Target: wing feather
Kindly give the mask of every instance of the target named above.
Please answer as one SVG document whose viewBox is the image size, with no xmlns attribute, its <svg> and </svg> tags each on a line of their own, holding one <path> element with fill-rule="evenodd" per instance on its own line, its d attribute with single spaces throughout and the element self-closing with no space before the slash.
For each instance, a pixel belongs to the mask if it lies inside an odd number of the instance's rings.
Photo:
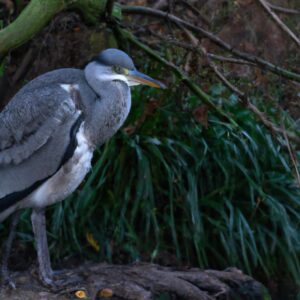
<svg viewBox="0 0 300 300">
<path fill-rule="evenodd" d="M 0 115 L 0 165 L 18 164 L 32 155 L 36 151 L 46 144 L 56 128 L 62 124 L 76 113 L 76 108 L 74 103 L 66 91 L 58 86 L 51 86 L 41 89 L 38 88 L 32 91 L 18 94 L 12 100 L 13 102 L 6 107 Z"/>
<path fill-rule="evenodd" d="M 22 191 L 30 189 L 36 182 L 40 182 L 52 175 L 57 171 L 61 164 L 72 138 L 71 134 L 73 126 L 76 122 L 81 114 L 77 108 L 70 94 L 57 83 L 52 83 L 47 86 L 33 84 L 33 88 L 29 89 L 28 85 L 16 95 L 0 114 L 0 202 L 12 194 L 17 192 L 22 196 Z"/>
</svg>

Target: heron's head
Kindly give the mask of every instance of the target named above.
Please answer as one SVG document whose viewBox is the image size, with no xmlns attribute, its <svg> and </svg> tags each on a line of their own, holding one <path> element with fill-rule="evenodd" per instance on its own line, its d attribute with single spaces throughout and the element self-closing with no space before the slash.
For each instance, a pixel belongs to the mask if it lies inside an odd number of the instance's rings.
<svg viewBox="0 0 300 300">
<path fill-rule="evenodd" d="M 125 82 L 128 86 L 132 86 L 142 84 L 158 88 L 167 88 L 163 83 L 148 76 L 136 70 L 135 66 L 131 58 L 124 52 L 120 50 L 111 48 L 112 49 L 107 49 L 98 54 L 87 66 L 86 68 L 92 68 L 94 74 L 99 80 L 104 81 L 121 81 Z"/>
</svg>

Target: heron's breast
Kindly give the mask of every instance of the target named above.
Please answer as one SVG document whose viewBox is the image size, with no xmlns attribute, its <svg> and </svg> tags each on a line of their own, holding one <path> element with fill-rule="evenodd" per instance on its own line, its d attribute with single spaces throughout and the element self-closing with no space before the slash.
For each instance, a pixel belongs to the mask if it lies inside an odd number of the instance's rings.
<svg viewBox="0 0 300 300">
<path fill-rule="evenodd" d="M 84 179 L 86 175 L 91 169 L 91 162 L 93 154 L 93 150 L 84 134 L 84 128 L 82 124 L 76 136 L 77 140 L 77 146 L 72 157 L 50 178 L 45 182 L 35 191 L 26 198 L 20 203 L 20 207 L 44 207 L 63 200 L 71 194 L 80 184 Z"/>
</svg>

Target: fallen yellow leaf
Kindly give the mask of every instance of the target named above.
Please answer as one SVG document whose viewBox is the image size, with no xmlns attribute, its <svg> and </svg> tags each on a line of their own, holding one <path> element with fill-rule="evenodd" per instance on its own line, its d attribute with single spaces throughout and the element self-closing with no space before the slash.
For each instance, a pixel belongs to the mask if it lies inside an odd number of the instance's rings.
<svg viewBox="0 0 300 300">
<path fill-rule="evenodd" d="M 105 298 L 109 298 L 113 296 L 113 292 L 112 289 L 108 288 L 103 288 L 105 289 L 101 289 L 98 293 L 99 296 Z"/>
<path fill-rule="evenodd" d="M 84 299 L 87 298 L 86 292 L 82 290 L 79 290 L 75 292 L 75 296 L 80 299 Z"/>
<path fill-rule="evenodd" d="M 100 246 L 96 239 L 94 238 L 93 234 L 89 233 L 87 233 L 86 236 L 86 238 L 90 246 L 97 252 L 99 252 L 100 248 Z"/>
</svg>

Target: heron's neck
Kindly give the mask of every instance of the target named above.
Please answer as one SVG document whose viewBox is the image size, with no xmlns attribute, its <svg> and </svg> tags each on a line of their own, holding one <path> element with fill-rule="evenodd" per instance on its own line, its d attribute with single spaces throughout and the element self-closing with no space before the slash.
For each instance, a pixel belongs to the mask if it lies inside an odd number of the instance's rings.
<svg viewBox="0 0 300 300">
<path fill-rule="evenodd" d="M 86 80 L 91 87 L 99 97 L 93 101 L 88 112 L 86 112 L 86 124 L 85 122 L 86 133 L 94 146 L 98 146 L 102 144 L 112 137 L 123 124 L 127 118 L 131 105 L 131 100 L 130 89 L 125 82 L 117 81 L 103 81 L 95 75 L 93 68 L 92 67 L 89 71 L 88 66 L 85 71 Z"/>
</svg>

